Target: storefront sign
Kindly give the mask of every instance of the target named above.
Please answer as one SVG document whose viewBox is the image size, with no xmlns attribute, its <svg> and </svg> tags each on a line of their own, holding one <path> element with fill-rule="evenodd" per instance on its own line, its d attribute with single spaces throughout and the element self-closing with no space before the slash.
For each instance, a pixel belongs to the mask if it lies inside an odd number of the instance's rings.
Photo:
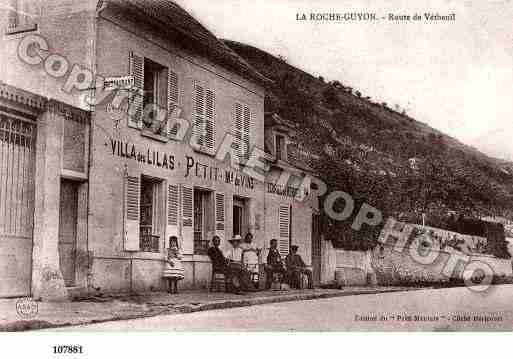
<svg viewBox="0 0 513 359">
<path fill-rule="evenodd" d="M 160 168 L 166 168 L 164 169 L 174 170 L 175 166 L 175 159 L 174 155 L 159 152 L 148 148 L 145 150 L 141 151 L 133 144 L 121 141 L 111 139 L 111 143 L 112 155 L 133 160 Z"/>
<path fill-rule="evenodd" d="M 266 185 L 267 189 L 267 193 L 274 194 L 287 197 L 295 198 L 298 193 L 299 189 L 293 187 L 280 185 L 273 183 L 267 182 Z"/>
<path fill-rule="evenodd" d="M 242 187 L 250 189 L 254 189 L 254 178 L 236 172 L 231 170 L 225 169 L 224 170 L 219 168 L 200 163 L 191 156 L 186 156 L 186 164 L 187 162 L 185 177 L 194 176 L 199 178 L 206 179 L 213 181 L 218 181 L 232 184 L 237 187 Z"/>
<path fill-rule="evenodd" d="M 250 189 L 254 189 L 255 180 L 251 177 L 229 169 L 223 169 L 201 163 L 190 156 L 185 156 L 186 161 L 185 178 L 195 177 L 212 181 L 222 182 L 236 186 Z M 149 148 L 142 150 L 134 144 L 118 140 L 110 139 L 111 145 L 112 155 L 132 160 L 157 167 L 171 170 L 175 170 L 175 155 L 163 153 Z"/>
</svg>

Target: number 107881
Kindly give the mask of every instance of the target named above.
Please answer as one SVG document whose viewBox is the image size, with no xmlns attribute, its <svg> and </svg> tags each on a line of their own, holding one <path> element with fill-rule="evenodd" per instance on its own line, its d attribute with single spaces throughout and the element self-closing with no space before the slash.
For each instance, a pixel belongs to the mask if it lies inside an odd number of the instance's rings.
<svg viewBox="0 0 513 359">
<path fill-rule="evenodd" d="M 78 345 L 59 345 L 57 346 L 53 346 L 53 354 L 82 354 L 83 350 L 82 346 Z"/>
</svg>

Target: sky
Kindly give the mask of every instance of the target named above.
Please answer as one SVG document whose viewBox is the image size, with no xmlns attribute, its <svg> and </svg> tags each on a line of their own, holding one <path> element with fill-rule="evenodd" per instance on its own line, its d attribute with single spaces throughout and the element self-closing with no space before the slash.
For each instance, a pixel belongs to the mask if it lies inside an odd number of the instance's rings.
<svg viewBox="0 0 513 359">
<path fill-rule="evenodd" d="M 175 0 L 218 37 L 246 43 L 283 57 L 291 64 L 315 75 L 322 76 L 328 81 L 337 80 L 360 91 L 378 102 L 386 102 L 392 107 L 399 106 L 411 116 L 491 155 L 513 161 L 513 100 L 513 0 L 465 1 L 435 0 L 427 2 L 416 1 L 326 0 Z M 378 21 L 331 22 L 297 21 L 297 14 L 323 13 L 343 13 L 353 12 L 376 13 Z M 455 21 L 435 22 L 423 21 L 388 21 L 388 14 L 405 15 L 423 14 L 428 12 L 444 15 L 455 13 Z"/>
</svg>

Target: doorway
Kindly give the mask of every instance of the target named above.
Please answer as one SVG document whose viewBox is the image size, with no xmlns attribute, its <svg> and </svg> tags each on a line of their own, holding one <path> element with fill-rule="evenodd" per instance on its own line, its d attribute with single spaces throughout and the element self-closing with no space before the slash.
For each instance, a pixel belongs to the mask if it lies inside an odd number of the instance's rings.
<svg viewBox="0 0 513 359">
<path fill-rule="evenodd" d="M 195 188 L 194 191 L 194 198 L 193 200 L 194 204 L 193 208 L 194 214 L 194 254 L 202 255 L 206 255 L 209 247 L 209 241 L 208 234 L 211 233 L 214 227 L 214 216 L 213 195 L 212 191 Z"/>
<path fill-rule="evenodd" d="M 239 235 L 243 237 L 247 232 L 247 223 L 246 218 L 247 214 L 246 205 L 246 200 L 242 198 L 238 197 L 234 197 L 233 202 L 233 233 L 232 231 L 233 236 Z"/>
<path fill-rule="evenodd" d="M 60 203 L 59 228 L 59 241 L 58 245 L 59 253 L 60 269 L 66 286 L 75 286 L 76 261 L 77 229 L 78 207 L 78 193 L 79 183 L 72 181 L 63 179 L 61 180 Z"/>
</svg>

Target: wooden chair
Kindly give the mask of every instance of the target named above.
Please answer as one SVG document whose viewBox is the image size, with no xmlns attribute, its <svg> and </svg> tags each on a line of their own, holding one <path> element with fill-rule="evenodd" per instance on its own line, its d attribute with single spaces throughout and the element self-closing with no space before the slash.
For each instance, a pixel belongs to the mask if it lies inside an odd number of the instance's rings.
<svg viewBox="0 0 513 359">
<path fill-rule="evenodd" d="M 271 290 L 282 290 L 283 288 L 284 281 L 284 277 L 283 273 L 279 272 L 272 272 L 271 286 Z"/>
<path fill-rule="evenodd" d="M 284 283 L 285 279 L 284 273 L 280 271 L 276 271 L 272 270 L 267 264 L 265 266 L 264 264 L 264 269 L 266 277 L 266 286 L 265 284 L 266 289 L 279 290 L 283 289 L 282 288 L 282 284 Z"/>
<path fill-rule="evenodd" d="M 212 274 L 209 289 L 210 292 L 221 291 L 225 292 L 227 287 L 226 282 L 226 276 L 224 272 L 219 270 L 215 268 L 212 268 Z M 221 289 L 222 286 L 222 291 Z"/>
<path fill-rule="evenodd" d="M 257 289 L 259 288 L 260 278 L 260 265 L 258 264 L 254 265 L 246 265 L 246 269 L 249 271 L 250 275 L 250 279 L 253 284 Z"/>
<path fill-rule="evenodd" d="M 298 281 L 298 285 L 297 289 L 303 290 L 308 288 L 308 276 L 304 273 L 300 273 L 299 276 Z"/>
<path fill-rule="evenodd" d="M 243 264 L 245 269 L 250 273 L 250 281 L 252 282 L 256 289 L 259 289 L 260 285 L 260 278 L 261 264 L 259 263 L 257 264 Z M 242 263 L 245 263 L 245 257 L 246 251 L 243 251 L 242 256 Z"/>
</svg>

